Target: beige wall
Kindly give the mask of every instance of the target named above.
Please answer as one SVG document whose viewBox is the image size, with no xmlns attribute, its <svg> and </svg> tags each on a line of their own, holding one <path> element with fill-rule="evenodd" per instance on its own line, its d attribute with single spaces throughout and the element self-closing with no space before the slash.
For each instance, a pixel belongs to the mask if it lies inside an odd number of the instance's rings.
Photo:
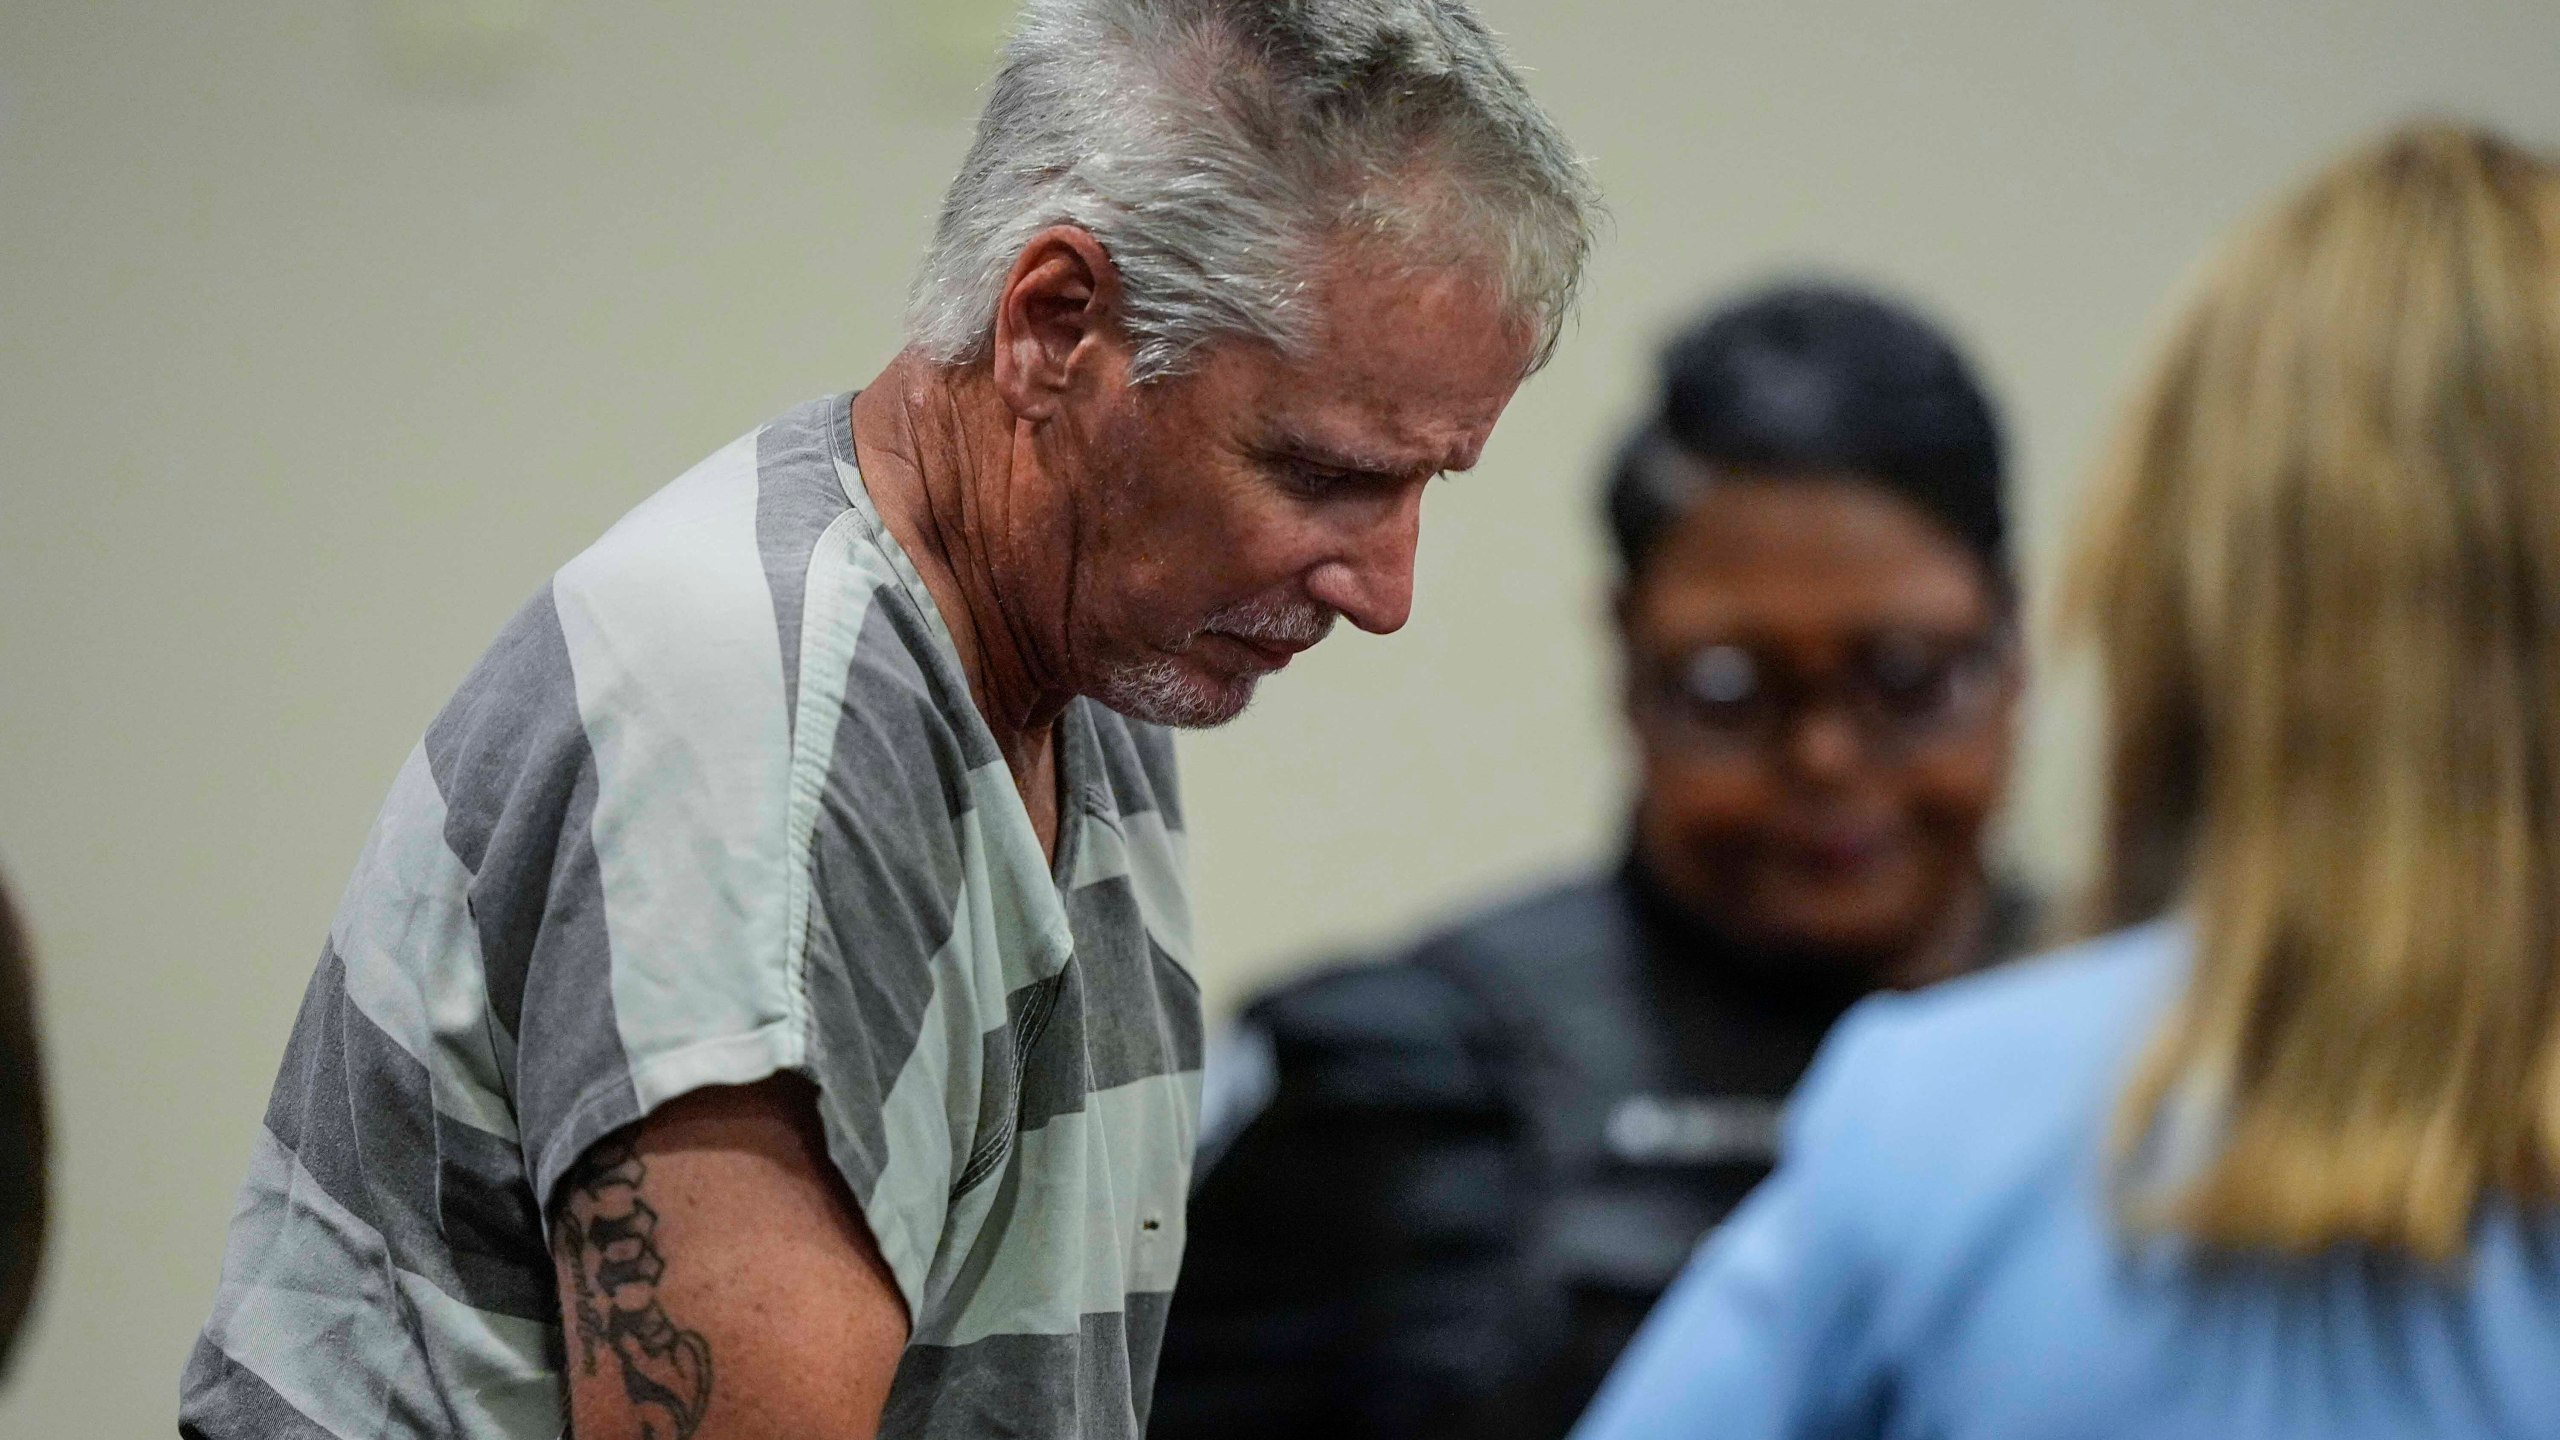
<svg viewBox="0 0 2560 1440">
<path fill-rule="evenodd" d="M 188 5 L 156 0 L 22 0 L 0 8 L 0 854 L 39 936 L 60 1124 L 60 1225 L 35 1340 L 0 1404 L 0 1435 L 167 1434 L 176 1372 L 213 1287 L 224 1218 L 296 999 L 371 811 L 409 743 L 494 627 L 562 559 L 682 466 L 791 401 L 864 380 L 890 350 L 906 266 L 960 145 L 989 0 L 698 5 L 439 0 Z M 1589 481 L 1665 327 L 1714 289 L 1805 261 L 1891 281 L 1955 321 L 2009 401 L 2028 535 L 2049 537 L 2159 299 L 2205 240 L 2259 193 L 2362 128 L 2421 106 L 2448 106 L 2560 141 L 2560 7 L 2543 0 L 2143 0 L 2139 3 L 1485 0 L 1615 199 L 1581 329 L 1507 419 L 1481 471 L 1434 495 L 1417 620 L 1396 639 L 1346 638 L 1308 658 L 1241 724 L 1187 743 L 1210 991 L 1216 1002 L 1327 947 L 1392 936 L 1484 889 L 1605 851 L 1618 813 Z M 2052 877 L 2079 853 L 2084 760 L 2071 707 L 2046 705 L 2010 838 L 2023 864 Z"/>
</svg>

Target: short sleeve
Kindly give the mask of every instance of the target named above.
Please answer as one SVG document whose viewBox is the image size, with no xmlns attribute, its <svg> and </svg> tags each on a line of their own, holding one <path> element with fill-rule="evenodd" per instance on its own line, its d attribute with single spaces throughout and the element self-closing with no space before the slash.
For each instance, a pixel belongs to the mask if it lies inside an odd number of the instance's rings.
<svg viewBox="0 0 2560 1440">
<path fill-rule="evenodd" d="M 1791 1106 L 1780 1166 L 1707 1241 L 1643 1326 L 1573 1433 L 1573 1440 L 1666 1440 L 1713 1436 L 1721 1440 L 1829 1440 L 1878 1433 L 1888 1376 L 1874 1328 L 1878 1246 L 1861 1206 L 1874 1198 L 1872 1172 L 1860 1139 L 1881 1097 L 1892 997 L 1862 1003 L 1834 1032 Z"/>
<path fill-rule="evenodd" d="M 484 1029 L 502 1056 L 517 1135 L 536 1200 L 547 1206 L 561 1176 L 596 1142 L 696 1088 L 752 1082 L 804 1064 L 806 1045 L 791 958 L 789 802 L 793 744 L 762 571 L 714 564 L 685 547 L 714 549 L 722 528 L 743 526 L 728 468 L 752 463 L 726 451 L 648 503 L 563 572 L 510 623 L 429 730 L 422 746 L 447 847 L 461 863 L 485 988 Z M 399 900 L 385 876 L 361 873 L 357 883 L 375 910 Z M 734 548 L 753 560 L 750 529 Z"/>
<path fill-rule="evenodd" d="M 983 1177 L 1010 1136 L 1013 1100 L 1013 986 L 1002 961 L 1025 924 L 971 877 L 968 852 L 1006 843 L 984 820 L 1012 783 L 997 756 L 971 753 L 973 739 L 950 722 L 945 680 L 917 664 L 904 630 L 916 623 L 913 613 L 884 603 L 873 607 L 855 633 L 856 649 L 819 775 L 807 846 L 807 939 L 802 971 L 809 1043 L 806 1070 L 818 1084 L 829 1149 L 916 1315 L 953 1199 Z"/>
<path fill-rule="evenodd" d="M 646 503 L 569 566 L 512 622 L 430 731 L 425 747 L 449 845 L 465 867 L 486 977 L 488 1028 L 502 1049 L 526 1170 L 539 1203 L 592 1145 L 690 1091 L 796 1072 L 815 1082 L 832 1156 L 914 1305 L 958 1175 L 980 1128 L 984 985 L 942 973 L 964 944 L 961 874 L 971 761 L 949 720 L 952 678 L 917 658 L 933 645 L 848 510 L 807 538 L 799 610 L 783 628 L 759 539 L 772 539 L 752 439 L 728 448 Z"/>
</svg>

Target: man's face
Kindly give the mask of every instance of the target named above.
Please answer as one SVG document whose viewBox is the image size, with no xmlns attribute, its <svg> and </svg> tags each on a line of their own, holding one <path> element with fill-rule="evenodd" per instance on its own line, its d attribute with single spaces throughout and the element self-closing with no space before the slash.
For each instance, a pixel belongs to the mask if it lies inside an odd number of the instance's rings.
<svg viewBox="0 0 2560 1440">
<path fill-rule="evenodd" d="M 1143 386 L 1105 385 L 1086 392 L 1043 446 L 1042 467 L 1065 482 L 1075 515 L 1068 578 L 1067 666 L 1073 687 L 1132 717 L 1175 726 L 1217 726 L 1244 710 L 1258 681 L 1325 636 L 1338 617 L 1379 635 L 1399 629 L 1409 614 L 1422 491 L 1437 474 L 1470 468 L 1529 365 L 1534 340 L 1471 275 L 1342 263 L 1319 282 L 1317 341 L 1302 360 L 1244 342 L 1212 346 L 1182 375 Z"/>
</svg>

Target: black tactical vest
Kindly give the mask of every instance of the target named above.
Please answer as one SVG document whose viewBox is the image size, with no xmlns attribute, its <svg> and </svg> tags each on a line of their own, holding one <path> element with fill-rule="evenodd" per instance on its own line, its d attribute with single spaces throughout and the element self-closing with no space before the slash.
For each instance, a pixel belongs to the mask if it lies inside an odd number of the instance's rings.
<svg viewBox="0 0 2560 1440">
<path fill-rule="evenodd" d="M 1630 868 L 1529 895 L 1473 916 L 1393 961 L 1344 967 L 1295 982 L 1246 1010 L 1271 1082 L 1258 1114 L 1202 1170 L 1157 1387 L 1152 1440 L 1247 1440 L 1305 1436 L 1556 1440 L 1569 1429 L 1633 1331 L 1703 1238 L 1771 1168 L 1780 1108 L 1856 988 L 1782 963 L 1744 955 L 1679 915 Z M 2004 901 L 2000 934 L 2011 934 L 2025 907 Z"/>
</svg>

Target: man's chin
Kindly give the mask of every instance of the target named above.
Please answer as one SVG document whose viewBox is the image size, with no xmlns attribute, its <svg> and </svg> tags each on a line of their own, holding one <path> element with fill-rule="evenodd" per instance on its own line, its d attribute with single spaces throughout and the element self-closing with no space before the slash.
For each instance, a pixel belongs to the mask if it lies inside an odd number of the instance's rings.
<svg viewBox="0 0 2560 1440">
<path fill-rule="evenodd" d="M 1095 691 L 1095 698 L 1117 713 L 1139 721 L 1178 729 L 1211 729 L 1236 719 L 1251 705 L 1260 675 L 1214 678 L 1196 673 L 1174 661 L 1136 666 L 1116 673 Z"/>
</svg>

